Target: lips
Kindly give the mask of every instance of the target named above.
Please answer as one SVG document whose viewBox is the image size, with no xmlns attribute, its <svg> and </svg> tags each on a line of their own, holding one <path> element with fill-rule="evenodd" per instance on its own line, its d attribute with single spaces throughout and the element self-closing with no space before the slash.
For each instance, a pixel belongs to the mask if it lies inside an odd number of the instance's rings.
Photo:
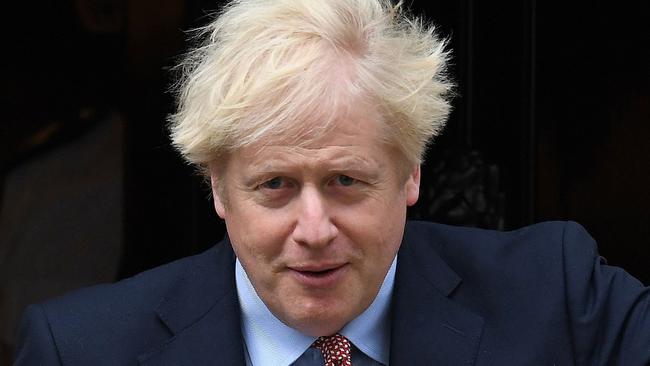
<svg viewBox="0 0 650 366">
<path fill-rule="evenodd" d="M 341 264 L 308 265 L 301 266 L 289 267 L 289 269 L 295 279 L 301 284 L 308 287 L 319 288 L 324 288 L 333 286 L 342 280 L 344 274 L 347 270 L 347 263 Z"/>
<path fill-rule="evenodd" d="M 312 264 L 304 265 L 290 266 L 289 268 L 295 271 L 304 272 L 318 273 L 330 271 L 342 267 L 346 263 L 333 263 L 331 264 Z"/>
<path fill-rule="evenodd" d="M 336 270 L 335 268 L 331 269 L 328 269 L 316 271 L 298 271 L 306 275 L 313 276 L 324 276 Z"/>
</svg>

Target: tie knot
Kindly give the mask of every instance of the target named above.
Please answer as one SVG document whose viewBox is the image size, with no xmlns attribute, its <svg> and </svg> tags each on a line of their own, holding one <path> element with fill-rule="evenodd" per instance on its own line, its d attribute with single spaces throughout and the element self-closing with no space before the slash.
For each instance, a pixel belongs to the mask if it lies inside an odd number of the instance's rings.
<svg viewBox="0 0 650 366">
<path fill-rule="evenodd" d="M 340 334 L 336 334 L 331 336 L 321 336 L 314 342 L 312 346 L 318 349 L 322 352 L 325 362 L 325 366 L 352 366 L 351 361 L 351 346 L 349 340 Z"/>
</svg>

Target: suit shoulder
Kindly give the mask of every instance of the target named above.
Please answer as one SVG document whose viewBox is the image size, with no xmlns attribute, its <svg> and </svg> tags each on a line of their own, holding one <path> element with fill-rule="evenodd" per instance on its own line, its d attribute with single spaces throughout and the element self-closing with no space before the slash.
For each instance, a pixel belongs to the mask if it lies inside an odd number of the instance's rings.
<svg viewBox="0 0 650 366">
<path fill-rule="evenodd" d="M 106 360 L 83 358 L 112 354 L 115 360 L 109 364 L 120 364 L 119 356 L 135 355 L 160 343 L 169 337 L 170 332 L 157 316 L 155 310 L 186 279 L 193 276 L 203 266 L 214 265 L 215 249 L 203 253 L 172 262 L 141 273 L 133 277 L 111 284 L 105 284 L 84 288 L 40 304 L 41 312 L 48 324 L 54 342 L 62 360 L 70 364 L 106 364 Z M 84 352 L 76 351 L 83 348 Z"/>
<path fill-rule="evenodd" d="M 406 230 L 407 238 L 415 238 L 420 241 L 423 239 L 436 247 L 455 246 L 474 248 L 483 250 L 511 244 L 514 242 L 528 245 L 541 244 L 548 245 L 553 242 L 558 243 L 564 241 L 571 242 L 574 237 L 584 237 L 589 235 L 580 224 L 570 221 L 547 221 L 534 224 L 510 231 L 503 231 L 469 227 L 454 226 L 421 221 L 409 221 Z"/>
<path fill-rule="evenodd" d="M 509 231 L 502 231 L 453 226 L 422 222 L 410 222 L 407 228 L 407 240 L 430 246 L 455 270 L 462 276 L 465 273 L 482 273 L 492 275 L 496 273 L 504 275 L 511 274 L 515 279 L 523 273 L 530 275 L 548 273 L 548 268 L 560 268 L 566 255 L 593 257 L 597 252 L 595 244 L 583 227 L 574 222 L 550 221 L 536 224 Z M 569 254 L 565 246 L 571 249 Z"/>
<path fill-rule="evenodd" d="M 564 231 L 565 229 L 572 230 L 585 230 L 580 224 L 572 221 L 546 221 L 533 224 L 516 229 L 506 231 L 502 230 L 486 229 L 474 227 L 457 226 L 424 221 L 410 220 L 407 223 L 407 231 L 417 232 L 421 234 L 432 234 L 451 235 L 471 238 L 474 237 L 487 237 L 504 238 L 509 236 L 522 234 Z"/>
</svg>

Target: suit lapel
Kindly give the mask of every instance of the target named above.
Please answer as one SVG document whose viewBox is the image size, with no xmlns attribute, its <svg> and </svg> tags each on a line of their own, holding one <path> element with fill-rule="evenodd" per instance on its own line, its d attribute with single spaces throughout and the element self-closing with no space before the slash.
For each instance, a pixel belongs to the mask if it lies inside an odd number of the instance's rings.
<svg viewBox="0 0 650 366">
<path fill-rule="evenodd" d="M 156 310 L 158 317 L 169 329 L 173 335 L 170 340 L 157 349 L 142 355 L 138 358 L 141 365 L 208 365 L 223 364 L 232 365 L 244 365 L 244 354 L 240 324 L 239 307 L 234 277 L 234 254 L 227 239 L 208 252 L 196 257 L 177 285 L 170 290 L 164 300 Z"/>
<path fill-rule="evenodd" d="M 399 253 L 394 293 L 390 361 L 391 365 L 474 365 L 483 326 L 483 319 L 452 301 L 449 297 L 461 283 L 461 279 L 438 255 L 424 232 L 417 232 L 422 229 L 407 226 L 402 246 Z"/>
</svg>

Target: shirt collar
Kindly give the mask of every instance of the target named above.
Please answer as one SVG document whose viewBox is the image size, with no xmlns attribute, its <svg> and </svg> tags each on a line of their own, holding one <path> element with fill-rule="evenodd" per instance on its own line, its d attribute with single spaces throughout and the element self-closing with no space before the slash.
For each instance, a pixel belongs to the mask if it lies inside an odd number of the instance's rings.
<svg viewBox="0 0 650 366">
<path fill-rule="evenodd" d="M 259 297 L 238 259 L 236 263 L 236 284 L 241 312 L 241 324 L 244 340 L 252 365 L 273 365 L 284 366 L 289 365 L 301 356 L 311 345 L 315 341 L 316 337 L 307 336 L 294 329 L 289 327 L 274 316 Z M 375 299 L 365 311 L 346 325 L 340 332 L 346 337 L 361 351 L 370 357 L 383 364 L 388 364 L 390 344 L 390 301 L 393 289 L 397 257 L 395 257 L 388 271 L 380 289 Z"/>
</svg>

